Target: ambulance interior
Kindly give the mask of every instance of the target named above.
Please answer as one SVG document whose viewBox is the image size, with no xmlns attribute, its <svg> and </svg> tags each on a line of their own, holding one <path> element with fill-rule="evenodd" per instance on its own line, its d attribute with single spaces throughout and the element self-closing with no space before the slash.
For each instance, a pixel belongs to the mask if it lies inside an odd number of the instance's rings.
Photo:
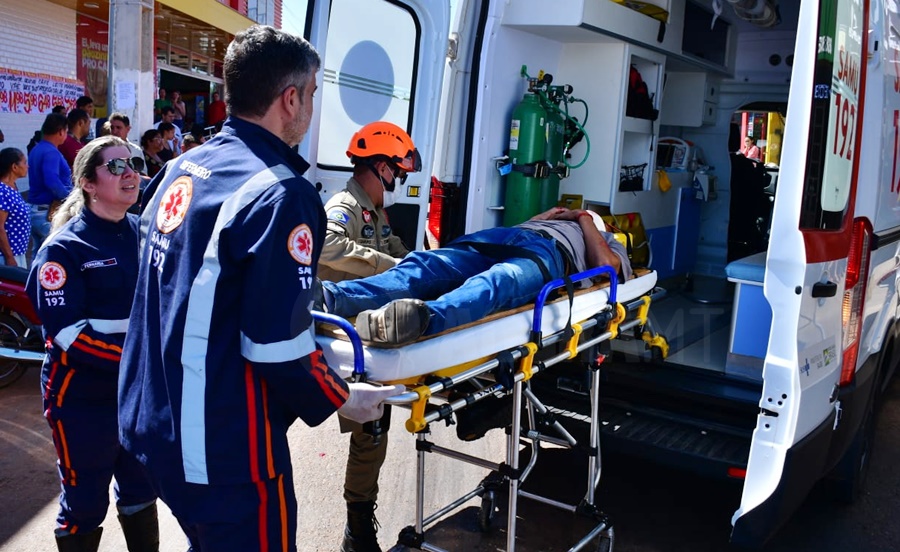
<svg viewBox="0 0 900 552">
<path fill-rule="evenodd" d="M 460 231 L 508 224 L 507 177 L 498 168 L 510 147 L 510 122 L 515 107 L 528 93 L 528 77 L 551 73 L 553 85 L 571 85 L 570 101 L 563 106 L 587 134 L 567 152 L 568 175 L 558 181 L 559 202 L 598 211 L 631 236 L 635 263 L 655 269 L 663 295 L 651 305 L 650 321 L 668 340 L 671 351 L 663 364 L 652 358 L 639 338 L 623 335 L 613 344 L 614 355 L 604 365 L 604 415 L 609 422 L 604 446 L 655 459 L 713 476 L 732 476 L 746 468 L 752 435 L 757 419 L 771 313 L 762 292 L 768 231 L 777 188 L 781 132 L 784 126 L 800 2 L 722 2 L 719 17 L 710 2 L 652 0 L 621 5 L 610 0 L 568 1 L 548 10 L 528 1 L 507 3 L 499 18 L 481 14 L 488 42 L 472 51 L 473 80 L 467 136 L 459 142 L 471 145 L 454 152 L 468 172 L 461 179 Z M 659 113 L 655 120 L 626 115 L 630 68 L 637 68 Z M 549 381 L 561 405 L 576 404 L 585 383 L 576 372 Z M 754 164 L 738 154 L 743 136 L 755 136 L 764 158 Z M 437 164 L 438 180 L 453 182 L 453 178 Z"/>
</svg>

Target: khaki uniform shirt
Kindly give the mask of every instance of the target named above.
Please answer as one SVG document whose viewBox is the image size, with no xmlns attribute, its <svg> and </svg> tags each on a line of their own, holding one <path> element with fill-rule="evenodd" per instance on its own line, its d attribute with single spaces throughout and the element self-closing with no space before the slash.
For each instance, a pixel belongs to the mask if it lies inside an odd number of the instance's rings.
<svg viewBox="0 0 900 552">
<path fill-rule="evenodd" d="M 319 260 L 318 277 L 323 280 L 336 281 L 359 278 L 381 273 L 392 267 L 409 252 L 398 236 L 392 233 L 386 214 L 382 208 L 376 208 L 359 183 L 351 177 L 345 190 L 333 196 L 326 204 L 327 228 L 323 250 Z"/>
</svg>

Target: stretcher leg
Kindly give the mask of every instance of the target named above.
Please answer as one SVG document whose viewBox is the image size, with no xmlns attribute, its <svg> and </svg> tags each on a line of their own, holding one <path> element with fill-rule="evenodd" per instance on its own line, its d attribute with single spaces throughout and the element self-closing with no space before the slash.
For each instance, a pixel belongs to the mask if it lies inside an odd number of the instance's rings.
<svg viewBox="0 0 900 552">
<path fill-rule="evenodd" d="M 507 529 L 507 552 L 515 551 L 515 543 L 519 486 L 519 478 L 517 473 L 519 464 L 519 442 L 521 430 L 522 390 L 523 386 L 522 381 L 515 381 L 513 392 L 513 410 L 511 431 L 508 437 L 507 454 L 507 462 L 511 469 L 509 488 L 508 522 Z"/>
<path fill-rule="evenodd" d="M 595 493 L 596 488 L 599 483 L 602 470 L 602 461 L 600 451 L 600 443 L 599 439 L 600 427 L 599 406 L 600 370 L 592 366 L 591 371 L 591 391 L 590 395 L 591 409 L 590 434 L 589 441 L 589 462 L 587 488 L 585 498 L 585 503 L 592 506 L 594 505 Z"/>
</svg>

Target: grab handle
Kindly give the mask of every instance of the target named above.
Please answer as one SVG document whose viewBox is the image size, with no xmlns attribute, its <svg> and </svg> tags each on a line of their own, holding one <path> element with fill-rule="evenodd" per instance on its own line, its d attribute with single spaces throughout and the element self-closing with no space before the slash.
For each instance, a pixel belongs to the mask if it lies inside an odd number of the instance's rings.
<svg viewBox="0 0 900 552">
<path fill-rule="evenodd" d="M 609 277 L 610 281 L 609 302 L 615 305 L 617 296 L 618 275 L 616 270 L 612 267 L 607 265 L 592 268 L 580 273 L 575 274 L 571 276 L 571 281 L 577 281 L 605 274 Z M 539 334 L 541 330 L 542 320 L 542 311 L 547 298 L 551 292 L 566 285 L 565 280 L 560 278 L 549 282 L 544 286 L 536 299 L 532 329 L 532 333 Z"/>
<path fill-rule="evenodd" d="M 315 321 L 328 323 L 337 326 L 347 334 L 353 349 L 353 379 L 355 382 L 366 381 L 367 377 L 364 366 L 363 349 L 362 342 L 355 328 L 350 322 L 343 318 L 335 315 L 317 311 L 312 311 L 312 316 Z"/>
</svg>

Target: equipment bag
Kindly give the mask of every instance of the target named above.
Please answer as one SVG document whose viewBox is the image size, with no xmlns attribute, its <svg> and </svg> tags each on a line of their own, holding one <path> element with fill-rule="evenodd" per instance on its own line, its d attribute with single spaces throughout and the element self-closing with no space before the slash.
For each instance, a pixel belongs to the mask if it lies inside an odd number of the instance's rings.
<svg viewBox="0 0 900 552">
<path fill-rule="evenodd" d="M 653 121 L 657 119 L 659 111 L 655 108 L 647 85 L 642 78 L 636 67 L 633 64 L 630 69 L 629 83 L 627 96 L 626 115 L 630 117 L 645 119 Z"/>
<path fill-rule="evenodd" d="M 640 213 L 626 213 L 615 215 L 600 215 L 606 225 L 607 231 L 613 233 L 615 239 L 625 247 L 632 267 L 647 267 L 651 259 L 650 246 Z"/>
</svg>

